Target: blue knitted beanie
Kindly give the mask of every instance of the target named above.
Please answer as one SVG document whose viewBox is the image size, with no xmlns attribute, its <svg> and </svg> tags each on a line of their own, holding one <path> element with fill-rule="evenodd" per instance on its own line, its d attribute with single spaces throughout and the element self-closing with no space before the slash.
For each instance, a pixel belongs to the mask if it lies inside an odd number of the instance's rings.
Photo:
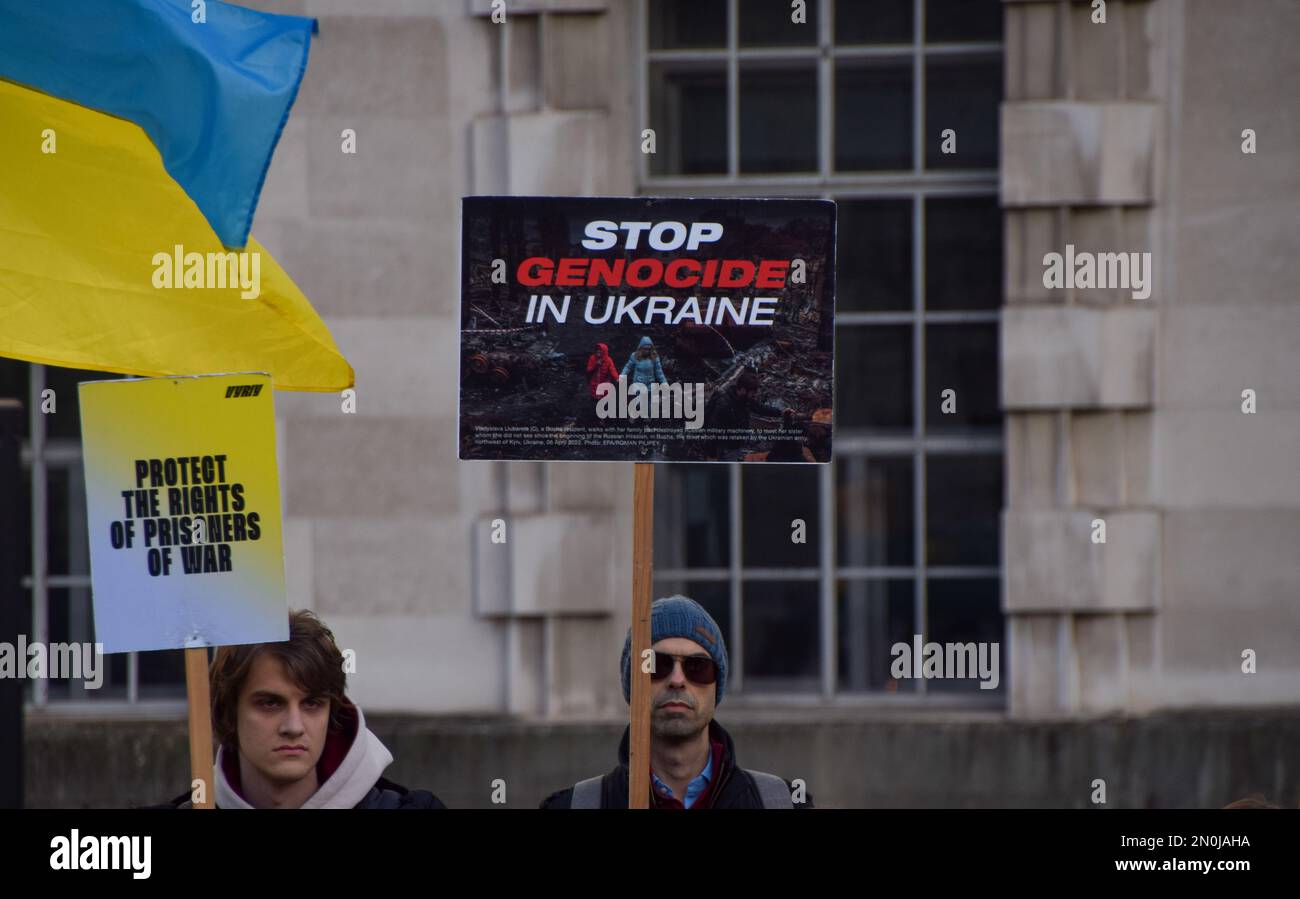
<svg viewBox="0 0 1300 899">
<path fill-rule="evenodd" d="M 715 702 L 720 703 L 724 695 L 728 669 L 728 657 L 724 640 L 716 622 L 700 604 L 681 594 L 655 600 L 651 610 L 651 645 L 663 639 L 678 637 L 692 640 L 708 651 L 715 663 L 718 671 Z M 631 690 L 630 660 L 631 650 L 631 630 L 629 629 L 621 657 L 622 686 L 626 701 L 630 702 Z"/>
</svg>

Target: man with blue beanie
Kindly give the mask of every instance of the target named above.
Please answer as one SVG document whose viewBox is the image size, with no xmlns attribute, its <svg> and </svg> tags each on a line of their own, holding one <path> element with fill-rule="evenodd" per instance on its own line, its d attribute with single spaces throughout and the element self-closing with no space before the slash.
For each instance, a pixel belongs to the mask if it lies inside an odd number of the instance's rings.
<svg viewBox="0 0 1300 899">
<path fill-rule="evenodd" d="M 712 717 L 726 690 L 729 656 L 720 629 L 705 609 L 689 597 L 676 595 L 654 601 L 651 612 L 651 641 L 655 659 L 651 675 L 651 809 L 811 808 L 811 797 L 775 775 L 743 769 L 736 762 L 734 744 L 729 734 Z M 549 796 L 541 808 L 628 808 L 630 728 L 627 728 L 619 749 L 619 765 L 607 774 L 591 778 Z M 631 634 L 629 629 L 621 655 L 621 674 L 624 697 L 631 702 Z"/>
</svg>

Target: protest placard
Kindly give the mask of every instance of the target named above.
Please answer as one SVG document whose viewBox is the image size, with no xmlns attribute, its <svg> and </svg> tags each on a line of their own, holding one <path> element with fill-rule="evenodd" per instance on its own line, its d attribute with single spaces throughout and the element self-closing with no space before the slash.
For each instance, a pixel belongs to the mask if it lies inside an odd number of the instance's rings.
<svg viewBox="0 0 1300 899">
<path fill-rule="evenodd" d="M 81 383 L 80 394 L 95 633 L 106 653 L 211 646 L 284 640 L 288 636 L 273 402 L 269 376 L 262 374 L 226 374 L 195 377 L 111 380 Z"/>
<path fill-rule="evenodd" d="M 832 436 L 835 205 L 827 200 L 473 197 L 463 200 L 459 453 L 462 459 L 829 462 Z"/>
</svg>

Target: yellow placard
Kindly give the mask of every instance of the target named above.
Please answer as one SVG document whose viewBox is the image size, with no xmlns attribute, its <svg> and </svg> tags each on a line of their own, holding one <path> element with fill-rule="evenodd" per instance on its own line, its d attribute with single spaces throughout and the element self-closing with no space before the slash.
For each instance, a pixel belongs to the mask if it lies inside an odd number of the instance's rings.
<svg viewBox="0 0 1300 899">
<path fill-rule="evenodd" d="M 79 385 L 96 639 L 107 653 L 279 641 L 288 637 L 273 397 L 270 376 L 260 373 L 85 382 Z"/>
</svg>

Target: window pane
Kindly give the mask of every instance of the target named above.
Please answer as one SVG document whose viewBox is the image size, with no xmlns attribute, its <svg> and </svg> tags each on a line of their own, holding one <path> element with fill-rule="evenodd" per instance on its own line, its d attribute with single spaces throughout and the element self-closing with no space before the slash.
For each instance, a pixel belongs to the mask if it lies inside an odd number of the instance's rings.
<svg viewBox="0 0 1300 899">
<path fill-rule="evenodd" d="M 993 41 L 1002 40 L 1002 21 L 1001 0 L 926 0 L 925 23 L 926 42 Z"/>
<path fill-rule="evenodd" d="M 107 372 L 45 366 L 45 388 L 54 390 L 55 411 L 45 414 L 46 438 L 61 438 L 80 439 L 80 423 L 78 383 L 84 381 L 97 381 L 119 379 L 125 376 Z"/>
<path fill-rule="evenodd" d="M 837 407 L 836 420 L 838 425 L 853 428 L 910 429 L 913 423 L 912 404 L 912 326 L 898 326 L 842 326 L 838 328 L 835 366 Z"/>
<path fill-rule="evenodd" d="M 838 203 L 837 244 L 837 309 L 841 311 L 911 310 L 913 304 L 912 295 L 913 244 L 912 233 L 912 201 L 908 199 L 846 200 Z"/>
<path fill-rule="evenodd" d="M 835 8 L 835 40 L 837 44 L 896 43 L 910 43 L 913 38 L 913 0 L 875 0 L 869 3 L 858 0 L 837 0 Z"/>
<path fill-rule="evenodd" d="M 83 478 L 81 461 L 69 465 L 64 462 L 51 462 L 45 470 L 45 569 L 50 574 L 90 574 L 90 546 L 86 538 L 86 482 Z"/>
<path fill-rule="evenodd" d="M 807 65 L 775 67 L 771 64 L 747 64 L 740 68 L 740 170 L 745 173 L 812 172 L 818 170 L 817 79 L 815 67 Z"/>
<path fill-rule="evenodd" d="M 806 21 L 802 23 L 792 21 L 793 9 L 790 0 L 743 0 L 739 5 L 739 43 L 741 47 L 789 45 L 809 46 L 816 45 L 818 40 L 817 12 L 818 0 L 809 0 L 805 7 Z"/>
<path fill-rule="evenodd" d="M 998 455 L 956 456 L 933 455 L 927 459 L 927 562 L 930 566 L 953 565 L 1000 565 L 1000 514 L 1002 506 L 1002 457 Z"/>
<path fill-rule="evenodd" d="M 139 695 L 141 699 L 159 699 L 184 697 L 186 693 L 185 685 L 184 654 L 183 650 L 142 652 L 138 654 L 138 681 Z"/>
<path fill-rule="evenodd" d="M 837 564 L 841 566 L 910 566 L 914 564 L 913 461 L 909 456 L 889 457 L 841 456 L 835 462 L 837 481 L 837 522 L 839 529 Z"/>
<path fill-rule="evenodd" d="M 891 675 L 891 647 L 899 641 L 910 645 L 915 632 L 914 583 L 910 580 L 893 579 L 889 580 L 843 580 L 838 585 L 837 611 L 838 689 L 849 691 L 883 690 L 887 692 L 916 692 L 917 686 L 915 679 L 896 680 Z"/>
<path fill-rule="evenodd" d="M 11 541 L 10 551 L 16 555 L 20 577 L 30 576 L 32 572 L 32 529 L 31 525 L 32 503 L 31 467 L 20 462 L 16 495 L 18 504 L 17 510 L 5 510 L 5 512 L 14 515 L 17 525 L 17 533 L 0 535 L 0 539 Z M 0 473 L 0 476 L 8 477 L 8 473 Z M 47 571 L 50 565 L 47 559 Z M 27 629 L 24 633 L 32 633 Z"/>
<path fill-rule="evenodd" d="M 941 310 L 995 309 L 1001 306 L 1003 274 L 1002 217 L 996 197 L 932 197 L 926 199 L 925 220 L 926 308 Z"/>
<path fill-rule="evenodd" d="M 727 467 L 716 465 L 673 465 L 659 467 L 655 487 L 655 564 L 662 568 L 705 567 L 725 567 L 729 566 L 730 526 L 729 479 Z"/>
<path fill-rule="evenodd" d="M 77 462 L 71 467 L 60 464 L 47 467 L 47 572 L 56 575 L 72 574 L 89 575 L 89 554 L 85 505 L 85 494 L 81 471 L 81 463 Z"/>
<path fill-rule="evenodd" d="M 1005 692 L 1006 650 L 1004 639 L 1004 625 L 1000 596 L 1000 581 L 993 578 L 981 579 L 929 579 L 927 586 L 927 603 L 928 633 L 925 640 L 940 643 L 975 643 L 977 652 L 981 643 L 985 646 L 983 672 L 997 671 L 997 687 L 993 689 L 980 689 L 981 679 L 992 684 L 993 676 L 982 676 L 977 653 L 974 673 L 970 669 L 970 655 L 966 655 L 967 678 L 931 679 L 927 685 L 930 690 L 946 692 L 969 692 L 985 695 L 998 695 Z M 996 643 L 998 647 L 997 667 L 993 666 L 992 647 Z"/>
<path fill-rule="evenodd" d="M 685 581 L 656 579 L 654 589 L 654 598 L 681 594 L 693 599 L 705 608 L 717 624 L 723 636 L 724 642 L 730 646 L 732 641 L 730 606 L 730 585 L 728 581 Z"/>
<path fill-rule="evenodd" d="M 818 470 L 812 467 L 780 465 L 765 466 L 747 465 L 742 468 L 743 538 L 743 566 L 748 567 L 817 566 L 819 559 L 819 502 Z M 792 521 L 802 518 L 804 543 L 794 543 L 795 530 Z"/>
<path fill-rule="evenodd" d="M 657 175 L 680 174 L 710 174 L 727 173 L 726 73 L 723 64 L 691 65 L 656 63 L 650 66 L 650 103 L 651 125 L 656 135 L 656 153 L 651 155 L 651 171 Z"/>
<path fill-rule="evenodd" d="M 30 365 L 25 362 L 8 358 L 0 358 L 0 399 L 18 399 L 22 405 L 21 412 L 17 415 L 16 424 L 19 434 L 25 439 L 29 437 L 30 426 L 29 397 L 29 377 Z"/>
<path fill-rule="evenodd" d="M 32 592 L 30 588 L 21 587 L 9 594 L 13 600 L 5 600 L 18 603 L 16 609 L 17 629 L 16 633 L 29 635 L 29 639 L 34 639 L 34 632 L 32 624 Z M 32 686 L 35 679 L 25 678 L 17 681 L 9 680 L 10 689 L 15 682 L 21 692 L 23 701 L 30 701 L 33 696 Z M 29 572 L 30 561 L 21 564 L 21 570 L 25 575 Z M 24 526 L 22 531 L 26 533 L 30 529 Z M 26 558 L 30 560 L 30 552 Z"/>
<path fill-rule="evenodd" d="M 648 5 L 650 49 L 709 48 L 725 48 L 727 44 L 726 26 L 727 0 L 654 0 Z"/>
<path fill-rule="evenodd" d="M 815 691 L 820 688 L 820 655 L 819 644 L 820 622 L 817 581 L 745 581 L 743 594 L 745 683 L 747 692 L 780 692 Z"/>
<path fill-rule="evenodd" d="M 841 60 L 836 63 L 835 102 L 835 168 L 839 171 L 900 170 L 913 168 L 912 147 L 913 115 L 911 62 L 873 60 Z"/>
<path fill-rule="evenodd" d="M 1002 96 L 1002 63 L 998 57 L 954 59 L 930 56 L 925 61 L 926 83 L 926 167 L 932 169 L 953 169 L 996 168 L 998 163 L 999 104 Z M 942 133 L 946 128 L 955 131 L 955 153 L 942 154 Z"/>
<path fill-rule="evenodd" d="M 49 574 L 69 574 L 68 541 L 69 522 L 68 507 L 68 487 L 69 473 L 65 467 L 51 467 L 47 471 L 46 482 L 47 486 L 46 503 L 47 524 L 46 535 L 47 563 Z"/>
<path fill-rule="evenodd" d="M 933 432 L 979 429 L 1000 429 L 1002 420 L 999 408 L 998 349 L 998 327 L 995 323 L 926 325 L 926 431 Z M 955 390 L 954 412 L 944 413 L 942 392 L 946 389 Z"/>
<path fill-rule="evenodd" d="M 77 660 L 65 659 L 75 669 L 71 672 L 62 671 L 58 673 L 81 673 L 81 678 L 50 678 L 48 682 L 48 695 L 51 700 L 122 700 L 126 698 L 127 654 L 123 653 L 102 656 L 92 661 L 100 679 L 100 687 L 87 690 L 87 681 L 93 684 L 96 679 L 85 665 L 84 653 L 79 653 Z M 89 588 L 74 588 L 50 588 L 47 593 L 48 605 L 48 643 L 94 644 L 95 638 Z"/>
</svg>

